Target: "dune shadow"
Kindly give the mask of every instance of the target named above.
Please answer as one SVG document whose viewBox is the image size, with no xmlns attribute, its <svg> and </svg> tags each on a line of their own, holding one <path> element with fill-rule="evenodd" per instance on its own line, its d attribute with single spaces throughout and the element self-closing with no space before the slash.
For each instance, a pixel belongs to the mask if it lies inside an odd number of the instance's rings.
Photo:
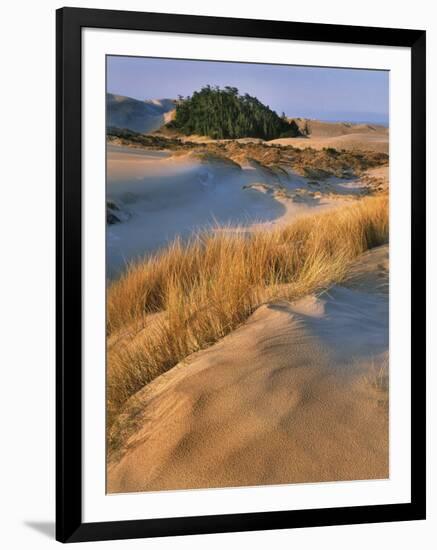
<svg viewBox="0 0 437 550">
<path fill-rule="evenodd" d="M 108 193 L 110 199 L 124 199 L 124 205 L 119 205 L 128 212 L 128 221 L 111 226 L 107 234 L 107 276 L 111 279 L 126 268 L 126 263 L 135 262 L 168 246 L 177 237 L 183 242 L 202 232 L 208 232 L 218 227 L 247 227 L 259 223 L 270 222 L 283 216 L 287 208 L 272 195 L 244 188 L 245 184 L 257 179 L 257 175 L 238 170 L 223 169 L 218 172 L 201 166 L 195 170 L 178 174 L 161 174 L 159 178 L 148 177 L 133 183 L 127 183 L 122 193 Z"/>
<path fill-rule="evenodd" d="M 322 315 L 309 315 L 304 312 L 299 312 L 297 317 L 304 321 L 305 325 L 312 333 L 316 334 L 318 339 L 331 349 L 343 356 L 347 355 L 359 359 L 367 357 L 371 349 L 373 354 L 384 353 L 388 348 L 388 305 L 387 296 L 347 288 L 337 285 L 322 293 L 318 298 L 323 311 Z"/>
</svg>

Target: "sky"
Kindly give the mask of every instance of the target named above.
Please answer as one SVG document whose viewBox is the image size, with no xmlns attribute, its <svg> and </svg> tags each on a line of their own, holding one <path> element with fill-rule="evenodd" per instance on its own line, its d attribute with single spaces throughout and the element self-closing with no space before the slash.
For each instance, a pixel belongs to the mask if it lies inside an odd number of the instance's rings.
<svg viewBox="0 0 437 550">
<path fill-rule="evenodd" d="M 221 62 L 135 57 L 107 56 L 107 92 L 142 100 L 149 99 L 177 98 L 178 95 L 186 96 L 206 85 L 230 86 L 237 87 L 241 94 L 250 93 L 279 114 L 283 112 L 290 117 L 300 117 L 334 121 L 364 122 L 388 124 L 389 100 L 389 72 L 363 69 L 350 69 Z"/>
</svg>

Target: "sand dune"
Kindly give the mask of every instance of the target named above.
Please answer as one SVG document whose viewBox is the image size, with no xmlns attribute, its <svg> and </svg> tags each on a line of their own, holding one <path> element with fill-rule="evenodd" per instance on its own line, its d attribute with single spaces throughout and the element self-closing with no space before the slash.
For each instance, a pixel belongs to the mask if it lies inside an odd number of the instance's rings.
<svg viewBox="0 0 437 550">
<path fill-rule="evenodd" d="M 137 132 L 146 133 L 155 131 L 171 120 L 175 109 L 175 103 L 172 99 L 150 100 L 141 101 L 132 98 L 107 93 L 107 126 L 132 130 Z"/>
<path fill-rule="evenodd" d="M 327 137 L 323 137 L 293 138 L 286 138 L 274 140 L 268 143 L 272 144 L 289 145 L 300 148 L 310 147 L 316 149 L 330 148 L 339 149 L 367 151 L 372 151 L 384 153 L 389 153 L 388 137 L 379 135 L 375 136 L 367 134 L 358 134 L 350 134 L 342 136 Z"/>
<path fill-rule="evenodd" d="M 338 122 L 330 122 L 312 119 L 305 119 L 295 119 L 299 127 L 303 129 L 307 126 L 310 132 L 310 136 L 317 137 L 333 137 L 353 134 L 388 135 L 388 128 L 384 126 L 376 124 L 362 123 Z"/>
<path fill-rule="evenodd" d="M 133 396 L 113 427 L 113 436 L 119 440 L 119 449 L 111 458 L 108 469 L 108 492 L 121 492 L 382 478 L 388 477 L 388 396 L 387 392 L 388 316 L 388 246 L 383 246 L 365 253 L 351 268 L 349 280 L 319 296 L 309 296 L 294 303 L 279 301 L 263 305 L 238 329 L 207 350 L 196 353 Z"/>
<path fill-rule="evenodd" d="M 188 156 L 169 157 L 166 153 L 110 146 L 108 150 L 108 199 L 113 201 L 130 216 L 127 222 L 108 227 L 107 236 L 108 259 L 107 264 L 108 277 L 115 277 L 126 267 L 126 263 L 151 253 L 171 242 L 177 235 L 184 240 L 200 230 L 219 224 L 245 225 L 254 221 L 267 221 L 281 216 L 286 210 L 273 196 L 264 195 L 256 191 L 243 189 L 244 185 L 256 181 L 260 175 L 254 170 L 238 170 L 226 164 L 203 163 Z"/>
<path fill-rule="evenodd" d="M 317 149 L 322 149 L 328 147 L 339 149 L 358 150 L 366 150 L 378 152 L 388 153 L 389 149 L 389 133 L 388 128 L 380 125 L 341 123 L 326 122 L 315 120 L 307 120 L 311 134 L 307 137 L 301 138 L 285 138 L 273 140 L 269 142 L 270 144 L 289 145 L 301 148 L 310 147 Z M 297 122 L 302 129 L 306 121 L 302 119 Z"/>
<path fill-rule="evenodd" d="M 371 151 L 389 153 L 389 131 L 387 127 L 381 125 L 363 124 L 359 124 L 336 122 L 327 122 L 316 120 L 308 120 L 309 128 L 311 132 L 308 137 L 286 138 L 278 138 L 264 143 L 268 144 L 289 145 L 300 148 L 304 148 L 309 147 L 317 149 L 322 149 L 328 147 L 339 149 Z M 179 137 L 183 141 L 187 141 L 195 143 L 207 143 L 232 141 L 230 140 L 214 140 L 206 136 L 193 135 L 187 136 L 180 136 L 174 131 L 170 131 L 166 134 Z M 262 143 L 263 140 L 256 138 L 241 138 L 233 141 L 241 143 Z M 307 119 L 295 119 L 302 129 Z M 164 136 L 166 131 L 160 130 Z"/>
<path fill-rule="evenodd" d="M 353 188 L 344 187 L 348 180 L 331 179 L 325 184 L 310 187 L 306 178 L 284 170 L 278 175 L 273 171 L 254 162 L 240 167 L 231 162 L 202 161 L 189 154 L 172 156 L 169 152 L 148 150 L 110 145 L 108 146 L 107 169 L 107 198 L 117 206 L 124 216 L 125 222 L 107 226 L 107 273 L 109 278 L 114 278 L 122 272 L 129 261 L 134 261 L 166 245 L 178 236 L 185 240 L 198 231 L 216 226 L 263 226 L 289 222 L 297 216 L 311 211 L 325 209 L 341 204 L 340 196 L 356 193 L 360 188 L 358 179 L 352 183 Z M 337 198 L 328 197 L 328 191 L 337 193 Z"/>
</svg>

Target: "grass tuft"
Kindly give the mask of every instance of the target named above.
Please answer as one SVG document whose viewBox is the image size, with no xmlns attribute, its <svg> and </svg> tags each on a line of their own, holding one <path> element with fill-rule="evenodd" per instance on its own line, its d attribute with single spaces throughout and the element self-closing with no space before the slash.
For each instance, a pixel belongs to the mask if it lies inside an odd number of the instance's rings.
<svg viewBox="0 0 437 550">
<path fill-rule="evenodd" d="M 322 289 L 343 279 L 352 260 L 365 251 L 388 241 L 388 196 L 365 197 L 351 206 L 299 218 L 295 222 L 271 231 L 205 233 L 200 235 L 184 246 L 178 239 L 157 255 L 129 267 L 124 275 L 109 286 L 107 293 L 108 374 L 107 384 L 108 428 L 129 398 L 152 380 L 195 352 L 211 345 L 239 326 L 262 303 L 272 298 L 279 297 L 291 300 Z"/>
</svg>

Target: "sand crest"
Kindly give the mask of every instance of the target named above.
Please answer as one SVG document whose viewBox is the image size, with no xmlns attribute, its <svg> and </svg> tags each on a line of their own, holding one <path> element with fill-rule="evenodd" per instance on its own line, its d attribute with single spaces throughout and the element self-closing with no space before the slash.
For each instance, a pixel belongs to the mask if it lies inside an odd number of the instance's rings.
<svg viewBox="0 0 437 550">
<path fill-rule="evenodd" d="M 108 492 L 124 492 L 364 479 L 388 478 L 388 246 L 382 246 L 365 254 L 352 266 L 349 279 L 320 296 L 309 296 L 294 303 L 278 301 L 263 305 L 238 329 L 207 350 L 196 353 L 151 383 L 131 398 L 112 429 L 119 443 L 108 464 Z"/>
<path fill-rule="evenodd" d="M 304 149 L 308 147 L 316 149 L 321 149 L 330 147 L 341 150 L 370 151 L 385 153 L 389 153 L 389 131 L 387 127 L 381 125 L 369 124 L 357 124 L 342 122 L 326 122 L 318 120 L 302 119 L 295 119 L 302 130 L 307 122 L 311 132 L 308 136 L 302 137 L 280 138 L 265 142 L 266 144 L 275 145 L 291 146 Z M 181 137 L 182 141 L 188 141 L 196 143 L 202 143 L 225 142 L 230 140 L 216 140 L 203 136 L 191 135 Z M 264 141 L 258 138 L 241 138 L 234 141 L 241 143 L 261 143 Z"/>
<path fill-rule="evenodd" d="M 381 125 L 369 124 L 356 124 L 341 122 L 326 122 L 318 120 L 302 119 L 295 119 L 302 130 L 307 123 L 311 132 L 308 137 L 298 138 L 282 138 L 270 141 L 269 144 L 290 145 L 300 148 L 310 147 L 316 149 L 330 148 L 352 150 L 365 150 L 385 153 L 389 153 L 389 132 L 387 127 Z"/>
</svg>

